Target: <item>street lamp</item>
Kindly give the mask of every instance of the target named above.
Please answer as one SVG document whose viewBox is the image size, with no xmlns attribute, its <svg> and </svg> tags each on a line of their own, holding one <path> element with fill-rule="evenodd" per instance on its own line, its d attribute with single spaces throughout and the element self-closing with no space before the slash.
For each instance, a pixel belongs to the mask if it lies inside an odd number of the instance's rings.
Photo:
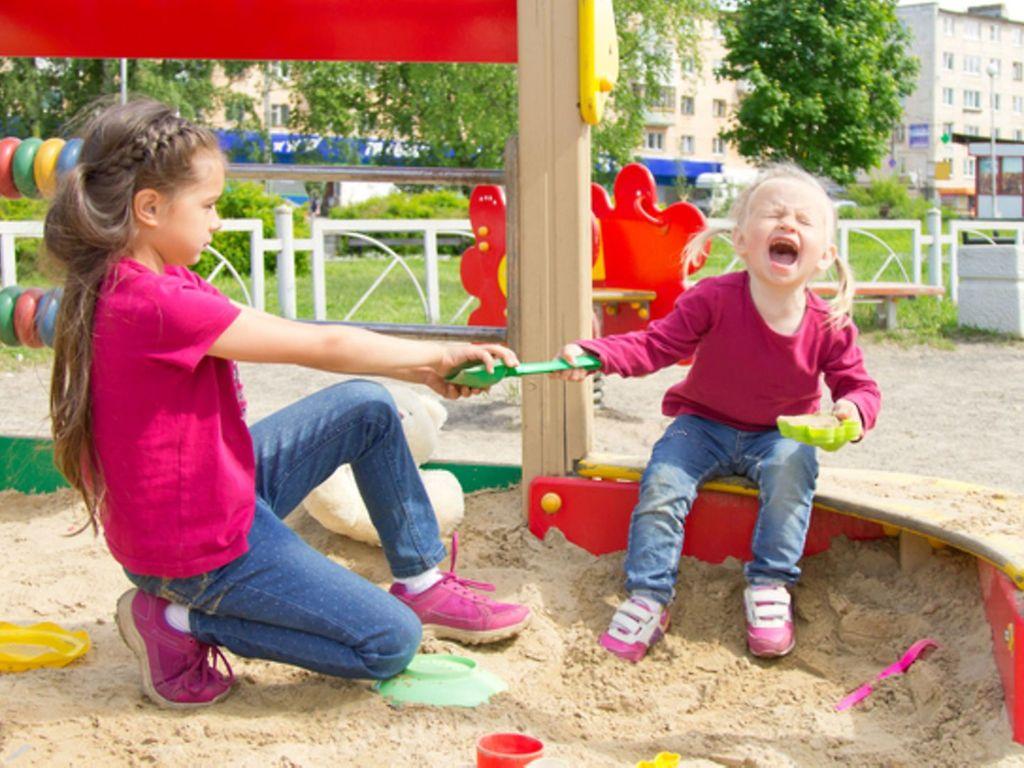
<svg viewBox="0 0 1024 768">
<path fill-rule="evenodd" d="M 995 79 L 999 72 L 999 66 L 996 60 L 990 60 L 986 70 L 990 80 L 990 182 L 992 206 L 992 218 L 999 218 L 996 193 L 997 170 L 995 142 Z"/>
</svg>

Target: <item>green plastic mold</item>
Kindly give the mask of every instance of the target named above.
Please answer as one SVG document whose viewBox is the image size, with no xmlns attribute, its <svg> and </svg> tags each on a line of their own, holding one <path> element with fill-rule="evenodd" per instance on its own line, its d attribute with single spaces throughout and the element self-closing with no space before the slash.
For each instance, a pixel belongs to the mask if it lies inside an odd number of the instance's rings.
<svg viewBox="0 0 1024 768">
<path fill-rule="evenodd" d="M 818 413 L 796 416 L 781 416 L 777 418 L 777 425 L 781 434 L 785 437 L 829 451 L 835 451 L 852 440 L 858 439 L 861 435 L 861 424 L 854 420 L 841 421 L 830 414 Z"/>
<path fill-rule="evenodd" d="M 417 654 L 405 670 L 394 677 L 374 684 L 374 688 L 392 704 L 414 703 L 441 706 L 475 707 L 486 702 L 493 695 L 508 689 L 506 683 L 495 675 L 479 667 L 475 661 L 460 656 L 437 654 Z"/>
</svg>

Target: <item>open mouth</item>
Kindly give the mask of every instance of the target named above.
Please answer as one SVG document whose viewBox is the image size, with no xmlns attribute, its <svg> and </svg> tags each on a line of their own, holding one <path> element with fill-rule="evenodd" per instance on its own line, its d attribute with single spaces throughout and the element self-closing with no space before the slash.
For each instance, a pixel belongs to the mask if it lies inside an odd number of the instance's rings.
<svg viewBox="0 0 1024 768">
<path fill-rule="evenodd" d="M 796 246 L 791 241 L 784 239 L 780 239 L 771 242 L 769 245 L 769 257 L 771 262 L 777 264 L 784 266 L 791 266 L 796 263 L 798 256 L 798 251 Z"/>
</svg>

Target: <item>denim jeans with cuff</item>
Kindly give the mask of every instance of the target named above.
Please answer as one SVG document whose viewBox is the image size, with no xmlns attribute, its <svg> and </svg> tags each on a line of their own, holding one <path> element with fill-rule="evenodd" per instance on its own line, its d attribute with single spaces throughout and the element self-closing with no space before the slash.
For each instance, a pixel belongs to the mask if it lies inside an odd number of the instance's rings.
<svg viewBox="0 0 1024 768">
<path fill-rule="evenodd" d="M 402 430 L 400 418 L 391 396 L 383 386 L 362 379 L 336 384 L 268 416 L 251 427 L 256 461 L 256 504 L 254 521 L 248 536 L 249 551 L 228 564 L 198 576 L 176 579 L 127 574 L 139 588 L 190 608 L 190 629 L 201 642 L 225 647 L 240 656 L 284 662 L 338 677 L 384 679 L 404 669 L 418 648 L 422 631 L 419 617 L 396 598 L 312 548 L 284 523 L 284 518 L 341 465 L 350 463 L 394 577 L 417 576 L 442 561 L 446 555 L 434 514 Z"/>
<path fill-rule="evenodd" d="M 753 559 L 744 568 L 749 584 L 795 583 L 801 574 L 797 564 L 803 552 L 818 471 L 815 448 L 781 436 L 777 430 L 750 432 L 736 429 L 708 419 L 688 414 L 677 417 L 656 444 L 641 481 L 639 501 L 632 514 L 625 567 L 628 593 L 647 596 L 666 606 L 673 599 L 684 535 L 684 523 L 701 484 L 712 477 L 734 474 L 746 476 L 759 485 L 759 510 L 752 540 Z"/>
</svg>

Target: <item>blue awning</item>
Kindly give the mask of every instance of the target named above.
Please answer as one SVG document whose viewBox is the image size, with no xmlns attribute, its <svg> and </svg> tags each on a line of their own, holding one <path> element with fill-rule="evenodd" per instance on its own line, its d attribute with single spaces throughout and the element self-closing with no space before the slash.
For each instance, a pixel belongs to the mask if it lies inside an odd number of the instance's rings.
<svg viewBox="0 0 1024 768">
<path fill-rule="evenodd" d="M 385 156 L 388 165 L 399 165 L 414 161 L 418 153 L 415 146 L 399 142 L 387 142 L 377 139 L 334 137 L 279 132 L 271 134 L 273 162 L 279 164 L 295 164 L 301 160 L 350 165 L 373 164 Z M 265 143 L 265 135 L 255 131 L 231 131 L 219 129 L 214 131 L 222 149 L 233 162 L 261 162 Z"/>
<path fill-rule="evenodd" d="M 663 184 L 674 184 L 677 178 L 683 177 L 689 182 L 694 182 L 699 174 L 709 172 L 722 172 L 722 163 L 718 162 L 690 160 L 675 158 L 661 158 L 639 157 L 639 161 L 645 165 L 655 177 L 656 181 Z"/>
</svg>

